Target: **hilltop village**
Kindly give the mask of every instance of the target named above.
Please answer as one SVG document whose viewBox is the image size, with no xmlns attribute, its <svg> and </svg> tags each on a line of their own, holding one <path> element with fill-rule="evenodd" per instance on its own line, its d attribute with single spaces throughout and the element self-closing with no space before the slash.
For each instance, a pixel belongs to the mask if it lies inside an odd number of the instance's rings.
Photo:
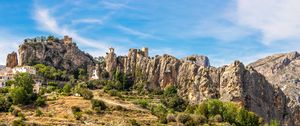
<svg viewBox="0 0 300 126">
<path fill-rule="evenodd" d="M 275 55 L 246 66 L 239 61 L 235 61 L 231 64 L 217 68 L 210 65 L 208 57 L 200 55 L 192 55 L 179 59 L 168 54 L 149 56 L 149 49 L 145 47 L 138 49 L 129 49 L 128 54 L 124 56 L 118 56 L 113 48 L 109 48 L 105 56 L 94 57 L 79 49 L 71 37 L 65 36 L 61 39 L 51 36 L 25 39 L 17 51 L 7 55 L 6 67 L 0 70 L 0 123 L 18 125 L 32 124 L 43 125 L 130 125 L 185 125 L 189 126 L 208 125 L 248 125 L 253 126 L 265 124 L 270 125 L 297 125 L 300 119 L 299 101 L 297 91 L 290 91 L 298 89 L 297 85 L 289 83 L 298 80 L 296 76 L 276 74 L 276 70 L 281 72 L 286 66 L 288 71 L 297 69 L 289 65 L 289 63 L 297 64 L 300 56 L 297 52 Z M 269 73 L 288 78 L 288 82 L 276 79 Z M 271 66 L 272 72 L 266 72 L 261 66 L 271 61 L 267 67 Z M 277 82 L 286 82 L 284 85 Z"/>
</svg>

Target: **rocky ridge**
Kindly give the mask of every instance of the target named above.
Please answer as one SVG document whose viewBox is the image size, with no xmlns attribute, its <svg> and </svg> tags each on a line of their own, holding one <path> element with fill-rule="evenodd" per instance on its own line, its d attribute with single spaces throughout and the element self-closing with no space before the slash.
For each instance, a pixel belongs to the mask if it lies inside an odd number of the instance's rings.
<svg viewBox="0 0 300 126">
<path fill-rule="evenodd" d="M 283 123 L 281 124 L 293 122 L 290 121 L 284 122 L 287 118 L 286 113 L 288 112 L 286 106 L 287 100 L 283 92 L 278 86 L 270 84 L 265 78 L 265 77 L 252 68 L 250 67 L 245 67 L 241 62 L 237 61 L 229 65 L 218 68 L 212 67 L 208 65 L 198 65 L 201 64 L 207 64 L 207 60 L 201 60 L 205 63 L 197 63 L 184 60 L 180 60 L 172 56 L 166 54 L 162 56 L 148 57 L 148 52 L 137 49 L 130 49 L 127 56 L 117 56 L 111 48 L 105 58 L 105 66 L 100 73 L 109 73 L 111 79 L 115 71 L 120 71 L 132 76 L 134 76 L 135 81 L 143 83 L 146 90 L 162 90 L 169 85 L 175 85 L 178 89 L 178 94 L 192 104 L 197 104 L 209 98 L 217 98 L 226 101 L 235 101 L 261 116 L 267 121 L 275 118 Z M 140 75 L 144 75 L 141 78 Z"/>
<path fill-rule="evenodd" d="M 259 60 L 248 65 L 252 67 L 260 73 L 264 75 L 269 82 L 274 85 L 278 85 L 281 88 L 284 93 L 288 98 L 288 103 L 287 105 L 289 109 L 290 116 L 287 121 L 289 122 L 293 122 L 296 124 L 300 124 L 300 54 L 297 52 L 289 52 L 291 53 L 286 53 L 273 55 Z"/>
<path fill-rule="evenodd" d="M 87 70 L 88 73 L 92 73 L 95 67 L 95 61 L 92 56 L 82 51 L 73 43 L 66 44 L 58 41 L 57 42 L 53 41 L 54 42 L 25 42 L 21 45 L 19 47 L 19 66 L 28 65 L 30 66 L 39 63 L 54 67 L 60 69 L 68 70 L 69 72 L 73 72 L 81 68 L 85 70 Z"/>
<path fill-rule="evenodd" d="M 236 61 L 232 64 L 217 68 L 210 66 L 209 60 L 206 56 L 193 55 L 182 59 L 178 59 L 170 55 L 165 54 L 161 56 L 148 57 L 148 48 L 138 49 L 130 49 L 126 56 L 118 56 L 114 53 L 114 49 L 110 48 L 102 63 L 99 64 L 98 75 L 103 79 L 112 79 L 116 71 L 122 72 L 134 80 L 135 84 L 142 84 L 145 90 L 162 90 L 171 85 L 178 87 L 178 94 L 191 104 L 197 104 L 209 98 L 216 98 L 225 101 L 234 101 L 240 103 L 241 105 L 263 117 L 267 122 L 273 119 L 279 120 L 281 124 L 292 125 L 298 124 L 299 120 L 299 109 L 296 96 L 300 89 L 294 84 L 298 82 L 298 71 L 300 71 L 300 66 L 297 69 L 299 53 L 292 53 L 288 56 L 281 54 L 272 56 L 249 65 L 245 67 L 241 62 Z M 63 43 L 59 41 L 52 41 L 50 42 L 25 42 L 19 46 L 19 65 L 33 65 L 39 63 L 70 71 L 75 71 L 79 68 L 83 68 L 91 75 L 97 64 L 93 57 L 83 52 L 73 43 Z M 13 53 L 8 56 L 7 63 L 15 65 L 15 60 L 18 64 L 18 59 L 14 60 L 17 54 Z M 280 76 L 281 80 L 276 80 L 278 76 Z M 270 72 L 273 74 L 268 74 Z"/>
</svg>

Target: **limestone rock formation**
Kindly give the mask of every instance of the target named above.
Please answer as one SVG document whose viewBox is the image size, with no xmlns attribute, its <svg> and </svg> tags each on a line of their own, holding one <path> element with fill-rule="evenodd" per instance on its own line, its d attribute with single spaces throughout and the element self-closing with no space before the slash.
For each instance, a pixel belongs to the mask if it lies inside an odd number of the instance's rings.
<svg viewBox="0 0 300 126">
<path fill-rule="evenodd" d="M 210 65 L 210 64 L 209 60 L 207 56 L 197 55 L 190 55 L 192 56 L 188 56 L 184 58 L 183 59 L 183 60 L 189 62 L 187 61 L 192 62 L 199 66 L 209 67 Z"/>
<path fill-rule="evenodd" d="M 18 60 L 17 53 L 15 52 L 13 52 L 7 55 L 6 63 L 6 67 L 8 67 L 12 68 L 17 66 L 18 64 Z"/>
<path fill-rule="evenodd" d="M 101 72 L 108 72 L 110 76 L 117 70 L 126 73 L 126 75 L 133 75 L 136 82 L 142 82 L 147 90 L 162 90 L 169 85 L 175 85 L 178 89 L 178 94 L 190 103 L 195 104 L 199 103 L 209 98 L 218 98 L 224 101 L 235 101 L 261 116 L 267 121 L 274 119 L 280 120 L 282 122 L 284 120 L 287 108 L 286 107 L 287 100 L 284 94 L 278 86 L 272 85 L 266 80 L 264 76 L 257 72 L 252 67 L 246 67 L 241 63 L 237 61 L 232 64 L 218 68 L 210 67 L 209 64 L 208 59 L 204 58 L 205 64 L 203 65 L 196 64 L 195 62 L 187 61 L 187 59 L 181 60 L 169 55 L 157 56 L 150 58 L 144 55 L 143 50 L 134 49 L 130 49 L 127 56 L 117 56 L 111 48 L 105 57 L 106 71 Z M 197 62 L 197 58 L 189 58 Z"/>
<path fill-rule="evenodd" d="M 95 62 L 92 56 L 82 51 L 74 44 L 65 44 L 61 42 L 24 42 L 23 44 L 19 46 L 19 60 L 20 66 L 27 65 L 33 65 L 39 63 L 55 67 L 55 68 L 68 70 L 69 72 L 73 72 L 80 68 L 84 69 L 88 71 L 88 73 L 92 74 L 92 72 L 95 67 Z"/>
<path fill-rule="evenodd" d="M 297 52 L 290 52 L 292 53 L 279 54 L 273 55 L 259 60 L 248 65 L 252 67 L 265 76 L 268 81 L 273 85 L 279 86 L 282 90 L 289 100 L 288 105 L 289 110 L 288 111 L 288 118 L 286 118 L 286 122 L 293 122 L 296 124 L 300 124 L 300 54 Z"/>
</svg>

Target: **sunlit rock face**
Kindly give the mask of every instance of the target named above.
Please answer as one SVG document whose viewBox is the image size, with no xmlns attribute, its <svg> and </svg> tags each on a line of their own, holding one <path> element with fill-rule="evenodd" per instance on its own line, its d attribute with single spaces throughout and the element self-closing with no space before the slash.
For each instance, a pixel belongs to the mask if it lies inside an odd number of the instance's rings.
<svg viewBox="0 0 300 126">
<path fill-rule="evenodd" d="M 287 99 L 279 86 L 270 84 L 263 75 L 259 73 L 251 67 L 245 67 L 241 62 L 237 61 L 229 65 L 218 68 L 212 67 L 210 66 L 208 58 L 203 56 L 190 56 L 181 60 L 167 54 L 160 56 L 151 57 L 146 56 L 143 50 L 135 49 L 130 49 L 127 56 L 117 56 L 113 51 L 109 51 L 105 57 L 106 71 L 101 72 L 108 72 L 110 76 L 117 70 L 125 73 L 134 77 L 135 81 L 143 82 L 145 89 L 150 90 L 163 90 L 169 85 L 175 85 L 178 89 L 178 94 L 191 104 L 196 104 L 210 98 L 217 98 L 226 101 L 235 101 L 261 116 L 267 121 L 273 119 L 277 119 L 283 123 L 287 116 L 288 108 L 286 107 Z"/>
<path fill-rule="evenodd" d="M 6 63 L 6 67 L 8 67 L 12 68 L 17 66 L 18 64 L 18 60 L 17 53 L 15 52 L 13 52 L 7 55 Z"/>
<path fill-rule="evenodd" d="M 300 54 L 297 52 L 289 52 L 291 53 L 278 54 L 266 57 L 250 64 L 248 64 L 260 73 L 263 74 L 266 78 L 272 85 L 279 86 L 280 88 L 283 92 L 288 98 L 288 111 L 285 120 L 286 124 L 292 125 L 288 122 L 294 122 L 294 124 L 300 124 Z"/>
<path fill-rule="evenodd" d="M 92 56 L 80 50 L 74 43 L 66 44 L 62 42 L 24 42 L 23 44 L 19 46 L 19 64 L 20 66 L 27 65 L 33 65 L 39 63 L 40 63 L 60 69 L 62 69 L 66 70 L 70 72 L 74 72 L 80 68 L 87 70 L 91 77 L 93 71 L 95 67 L 95 62 Z"/>
</svg>

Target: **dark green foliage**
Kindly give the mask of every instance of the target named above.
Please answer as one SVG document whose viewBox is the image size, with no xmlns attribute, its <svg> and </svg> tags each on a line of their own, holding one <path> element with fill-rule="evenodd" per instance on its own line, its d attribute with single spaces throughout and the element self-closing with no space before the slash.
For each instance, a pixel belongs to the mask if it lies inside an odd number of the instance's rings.
<svg viewBox="0 0 300 126">
<path fill-rule="evenodd" d="M 56 80 L 66 81 L 69 80 L 69 75 L 68 77 L 67 71 L 65 71 L 59 70 L 53 67 L 44 65 L 45 64 L 37 64 L 34 66 L 37 70 L 37 74 L 41 76 L 45 79 Z"/>
<path fill-rule="evenodd" d="M 151 113 L 156 116 L 158 117 L 158 121 L 161 123 L 167 123 L 166 117 L 167 115 L 167 109 L 162 106 L 163 105 L 157 105 L 159 106 L 155 106 L 151 108 Z"/>
<path fill-rule="evenodd" d="M 70 94 L 72 87 L 68 82 L 67 84 L 65 84 L 63 88 L 63 92 L 68 95 Z"/>
<path fill-rule="evenodd" d="M 135 119 L 131 119 L 130 121 L 129 119 L 129 123 L 132 125 L 130 126 L 140 126 L 140 123 L 139 125 Z"/>
<path fill-rule="evenodd" d="M 131 78 L 125 74 L 121 72 L 118 70 L 117 70 L 114 75 L 113 80 L 109 81 L 106 82 L 104 89 L 106 90 L 110 90 L 114 89 L 120 91 L 127 91 L 132 87 L 133 83 L 132 78 Z"/>
<path fill-rule="evenodd" d="M 247 125 L 252 126 L 260 125 L 259 117 L 255 114 L 246 110 L 245 109 L 240 107 L 236 104 L 229 102 L 222 102 L 216 99 L 210 99 L 203 102 L 195 107 L 194 113 L 198 115 L 202 115 L 209 119 L 210 121 L 215 122 L 227 122 L 231 124 L 233 124 L 237 126 L 243 126 Z M 190 112 L 192 111 L 190 110 L 185 110 Z"/>
<path fill-rule="evenodd" d="M 97 113 L 101 113 L 99 112 L 106 110 L 107 106 L 106 105 L 102 100 L 92 99 L 91 101 L 92 105 L 92 109 L 96 111 Z"/>
<path fill-rule="evenodd" d="M 25 122 L 21 119 L 17 119 L 19 120 L 14 120 L 12 124 L 12 126 L 25 126 Z"/>
<path fill-rule="evenodd" d="M 24 105 L 29 103 L 30 99 L 30 98 L 26 91 L 23 87 L 15 87 L 17 88 L 13 88 L 10 93 L 10 96 L 13 102 L 13 104 L 17 105 L 18 104 L 22 104 Z"/>
<path fill-rule="evenodd" d="M 35 83 L 34 80 L 33 80 L 31 75 L 27 73 L 19 73 L 21 74 L 17 74 L 14 78 L 14 86 L 19 87 L 23 87 L 27 94 L 32 94 L 33 92 L 33 84 Z"/>
<path fill-rule="evenodd" d="M 168 86 L 165 90 L 163 94 L 162 103 L 168 108 L 174 109 L 176 111 L 184 111 L 186 106 L 186 104 L 184 100 L 177 95 L 177 91 L 176 87 L 172 86 Z"/>
<path fill-rule="evenodd" d="M 11 107 L 11 103 L 7 100 L 8 99 L 0 94 L 0 112 L 8 112 L 10 107 Z"/>
<path fill-rule="evenodd" d="M 177 122 L 182 123 L 184 124 L 190 120 L 192 120 L 192 119 L 189 114 L 188 114 L 181 113 L 177 115 Z"/>
<path fill-rule="evenodd" d="M 83 98 L 89 100 L 93 98 L 93 92 L 89 90 L 84 88 L 80 88 L 78 92 Z"/>
<path fill-rule="evenodd" d="M 143 99 L 138 99 L 135 103 L 139 105 L 144 108 L 147 108 L 148 104 L 149 104 L 147 100 Z"/>
<path fill-rule="evenodd" d="M 35 114 L 36 112 L 36 116 L 41 116 L 43 114 L 41 110 L 40 109 L 36 109 Z"/>
<path fill-rule="evenodd" d="M 71 107 L 72 111 L 72 112 L 75 118 L 78 120 L 82 117 L 82 113 L 81 109 L 77 106 L 73 106 Z"/>
<path fill-rule="evenodd" d="M 37 106 L 45 106 L 46 104 L 46 98 L 41 96 L 40 96 L 36 99 L 35 104 Z"/>
</svg>

